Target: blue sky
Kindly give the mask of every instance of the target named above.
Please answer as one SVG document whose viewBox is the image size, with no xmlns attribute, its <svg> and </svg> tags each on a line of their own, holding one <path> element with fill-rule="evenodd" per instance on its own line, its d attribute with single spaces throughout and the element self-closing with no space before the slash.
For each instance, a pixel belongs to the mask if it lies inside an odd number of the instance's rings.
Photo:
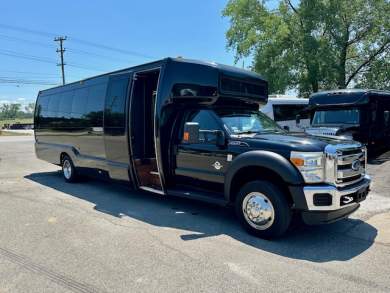
<svg viewBox="0 0 390 293">
<path fill-rule="evenodd" d="M 153 0 L 131 1 L 122 0 L 110 1 L 105 0 L 83 1 L 78 0 L 58 1 L 28 1 L 14 0 L 2 2 L 0 24 L 0 104 L 9 101 L 25 103 L 35 100 L 38 91 L 52 85 L 7 84 L 3 81 L 29 81 L 55 84 L 60 82 L 60 68 L 55 64 L 59 59 L 56 49 L 57 44 L 53 40 L 54 36 L 64 35 L 69 38 L 65 42 L 65 60 L 69 65 L 65 67 L 67 83 L 87 77 L 169 56 L 176 56 L 213 61 L 233 65 L 233 54 L 226 50 L 225 33 L 229 25 L 228 19 L 222 18 L 221 12 L 227 2 L 226 0 L 167 0 L 163 1 Z M 120 49 L 124 52 L 103 49 L 103 46 Z M 92 46 L 82 42 L 83 40 L 97 44 Z"/>
</svg>

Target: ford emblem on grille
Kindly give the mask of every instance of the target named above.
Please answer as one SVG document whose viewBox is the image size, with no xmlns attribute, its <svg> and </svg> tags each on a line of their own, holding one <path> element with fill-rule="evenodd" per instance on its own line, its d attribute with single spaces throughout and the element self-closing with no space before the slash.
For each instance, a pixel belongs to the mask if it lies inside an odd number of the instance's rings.
<svg viewBox="0 0 390 293">
<path fill-rule="evenodd" d="M 352 170 L 356 171 L 360 170 L 361 164 L 360 160 L 355 160 L 353 161 L 351 166 Z"/>
</svg>

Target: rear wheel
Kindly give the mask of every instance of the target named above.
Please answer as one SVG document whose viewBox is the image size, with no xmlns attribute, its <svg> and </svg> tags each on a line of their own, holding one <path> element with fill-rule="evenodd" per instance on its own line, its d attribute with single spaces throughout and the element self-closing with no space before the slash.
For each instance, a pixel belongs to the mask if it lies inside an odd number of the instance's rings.
<svg viewBox="0 0 390 293">
<path fill-rule="evenodd" d="M 77 171 L 71 159 L 68 155 L 65 155 L 62 160 L 62 170 L 65 181 L 69 182 L 73 182 L 77 181 L 78 178 Z"/>
<path fill-rule="evenodd" d="M 274 238 L 283 235 L 287 230 L 290 224 L 292 215 L 291 210 L 286 198 L 280 190 L 272 183 L 264 181 L 253 181 L 244 185 L 240 190 L 236 198 L 235 205 L 236 214 L 240 222 L 249 233 L 262 238 Z"/>
</svg>

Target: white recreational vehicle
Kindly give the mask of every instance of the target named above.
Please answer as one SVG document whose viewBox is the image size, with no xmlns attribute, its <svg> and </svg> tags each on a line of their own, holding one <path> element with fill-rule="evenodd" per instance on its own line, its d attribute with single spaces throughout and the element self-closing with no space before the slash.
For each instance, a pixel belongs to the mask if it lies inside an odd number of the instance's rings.
<svg viewBox="0 0 390 293">
<path fill-rule="evenodd" d="M 281 95 L 269 95 L 267 104 L 260 108 L 260 111 L 267 115 L 281 126 L 291 131 L 298 132 L 303 132 L 305 127 L 310 127 L 309 113 L 304 113 L 301 111 L 308 106 L 309 101 L 308 99 L 293 97 L 295 96 Z M 300 117 L 300 127 L 297 127 L 296 122 L 296 117 L 299 113 Z"/>
</svg>

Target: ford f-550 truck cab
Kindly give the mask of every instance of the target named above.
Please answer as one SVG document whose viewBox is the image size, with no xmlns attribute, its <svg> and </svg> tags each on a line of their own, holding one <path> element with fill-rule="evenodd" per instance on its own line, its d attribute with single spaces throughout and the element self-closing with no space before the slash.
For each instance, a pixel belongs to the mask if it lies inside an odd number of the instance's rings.
<svg viewBox="0 0 390 293">
<path fill-rule="evenodd" d="M 75 181 L 80 174 L 89 174 L 124 182 L 134 188 L 150 191 L 162 196 L 177 196 L 234 206 L 239 220 L 249 232 L 261 237 L 268 238 L 282 235 L 289 227 L 293 213 L 301 214 L 305 222 L 311 224 L 330 222 L 344 218 L 359 208 L 359 203 L 366 198 L 369 188 L 370 180 L 366 173 L 366 148 L 361 144 L 356 142 L 288 133 L 265 115 L 259 112 L 259 105 L 268 102 L 267 83 L 259 74 L 219 64 L 176 58 L 166 59 L 114 72 L 39 92 L 35 114 L 35 148 L 37 157 L 62 167 L 64 179 L 69 182 Z"/>
</svg>

